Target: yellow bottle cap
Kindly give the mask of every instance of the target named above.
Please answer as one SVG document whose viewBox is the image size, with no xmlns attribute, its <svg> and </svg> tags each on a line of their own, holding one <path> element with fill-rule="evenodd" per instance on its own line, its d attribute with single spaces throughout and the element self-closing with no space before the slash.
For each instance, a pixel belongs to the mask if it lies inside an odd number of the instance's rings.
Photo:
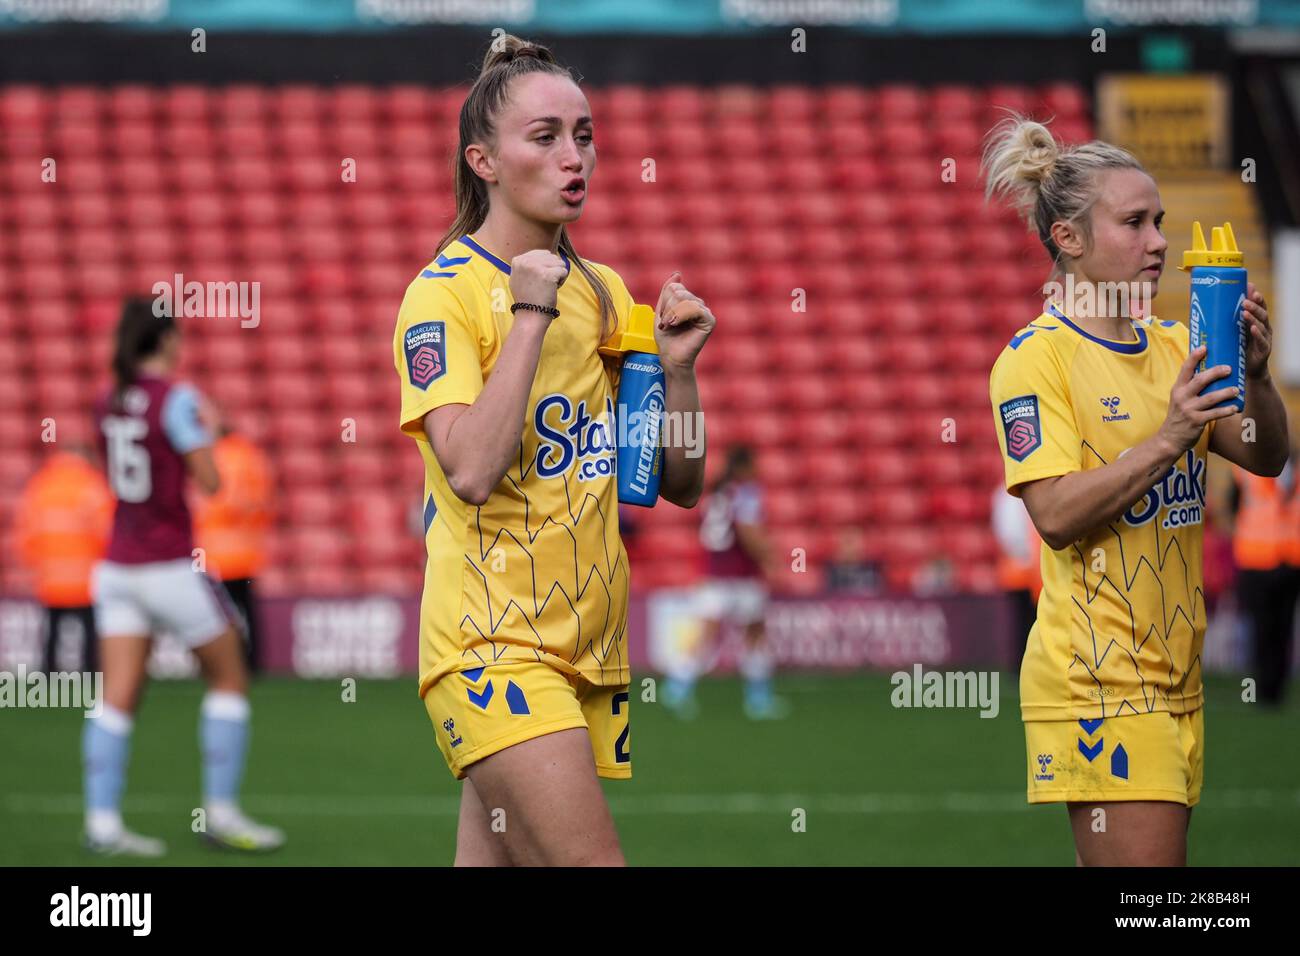
<svg viewBox="0 0 1300 956">
<path fill-rule="evenodd" d="M 1207 249 L 1200 221 L 1193 221 L 1193 249 L 1184 251 L 1181 270 L 1186 271 L 1198 266 L 1244 267 L 1244 254 L 1238 249 L 1230 222 L 1225 221 L 1224 225 L 1212 227 L 1211 246 Z"/>
<path fill-rule="evenodd" d="M 631 309 L 626 329 L 616 333 L 597 351 L 604 355 L 619 355 L 631 352 L 644 352 L 658 355 L 659 349 L 654 335 L 655 313 L 651 306 L 636 304 Z"/>
</svg>

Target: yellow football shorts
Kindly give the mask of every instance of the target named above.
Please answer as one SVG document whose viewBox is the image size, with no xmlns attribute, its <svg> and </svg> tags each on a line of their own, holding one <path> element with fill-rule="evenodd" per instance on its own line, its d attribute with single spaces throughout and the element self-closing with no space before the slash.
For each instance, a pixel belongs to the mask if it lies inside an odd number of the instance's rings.
<svg viewBox="0 0 1300 956">
<path fill-rule="evenodd" d="M 1146 800 L 1175 802 L 1191 807 L 1198 803 L 1203 781 L 1203 708 L 1184 714 L 1157 712 L 1087 720 L 1025 722 L 1028 765 L 1028 802 L 1033 803 L 1126 801 Z"/>
<path fill-rule="evenodd" d="M 589 732 L 598 776 L 610 778 L 631 778 L 628 685 L 596 686 L 579 676 L 569 676 L 542 662 L 520 661 L 450 673 L 438 680 L 425 694 L 424 702 L 435 729 L 439 748 L 455 778 L 464 779 L 467 766 L 515 744 L 566 729 L 585 727 Z"/>
</svg>

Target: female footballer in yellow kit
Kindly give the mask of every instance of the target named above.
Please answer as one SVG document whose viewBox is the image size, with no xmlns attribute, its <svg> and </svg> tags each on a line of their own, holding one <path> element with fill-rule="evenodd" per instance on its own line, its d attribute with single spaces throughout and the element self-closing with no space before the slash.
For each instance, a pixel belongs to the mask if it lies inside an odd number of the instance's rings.
<svg viewBox="0 0 1300 956">
<path fill-rule="evenodd" d="M 1277 475 L 1287 459 L 1285 407 L 1268 374 L 1271 333 L 1263 296 L 1251 286 L 1242 309 L 1248 333 L 1245 417 L 1255 420 L 1255 442 L 1243 441 L 1242 421 L 1231 406 L 1214 408 L 1235 390 L 1200 391 L 1230 372 L 1222 365 L 1195 372 L 1204 347 L 1190 354 L 1186 324 L 1095 306 L 1100 283 L 1144 283 L 1153 295 L 1167 251 L 1157 185 L 1131 153 L 1102 141 L 1063 147 L 1044 125 L 1013 116 L 991 132 L 983 155 L 988 195 L 1011 201 L 1043 243 L 1068 291 L 1013 337 L 991 370 L 990 393 L 1009 492 L 1020 495 L 1041 537 L 1044 586 L 1021 672 L 1021 709 L 1026 728 L 1029 802 L 1066 802 L 1080 865 L 1184 865 L 1191 808 L 1198 801 L 1204 768 L 1201 657 L 1206 622 L 1201 558 L 1207 455 L 1210 450 L 1256 474 Z"/>
<path fill-rule="evenodd" d="M 432 261 L 407 288 L 394 336 L 394 359 L 401 381 L 401 429 L 416 439 L 425 465 L 426 573 L 420 624 L 420 687 L 442 754 L 463 787 L 455 856 L 457 865 L 621 865 L 623 853 L 597 777 L 629 777 L 627 614 L 629 571 L 618 528 L 613 375 L 596 349 L 626 320 L 633 300 L 613 269 L 578 258 L 564 225 L 578 220 L 596 159 L 590 108 L 578 85 L 545 48 L 505 35 L 495 40 L 461 110 L 455 173 L 457 216 Z M 673 275 L 660 294 L 656 335 L 666 376 L 666 411 L 683 415 L 701 412 L 693 364 L 714 326 L 714 317 Z M 667 446 L 659 495 L 690 508 L 702 493 L 704 458 Z"/>
</svg>

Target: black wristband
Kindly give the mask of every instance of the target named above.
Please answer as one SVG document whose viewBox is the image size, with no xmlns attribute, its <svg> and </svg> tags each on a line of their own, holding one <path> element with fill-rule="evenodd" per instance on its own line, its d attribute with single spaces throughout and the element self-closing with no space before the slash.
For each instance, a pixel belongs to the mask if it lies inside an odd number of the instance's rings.
<svg viewBox="0 0 1300 956">
<path fill-rule="evenodd" d="M 517 310 L 523 309 L 536 311 L 547 315 L 553 318 L 557 318 L 560 314 L 558 308 L 523 302 L 515 302 L 510 307 L 510 311 L 513 315 Z"/>
</svg>

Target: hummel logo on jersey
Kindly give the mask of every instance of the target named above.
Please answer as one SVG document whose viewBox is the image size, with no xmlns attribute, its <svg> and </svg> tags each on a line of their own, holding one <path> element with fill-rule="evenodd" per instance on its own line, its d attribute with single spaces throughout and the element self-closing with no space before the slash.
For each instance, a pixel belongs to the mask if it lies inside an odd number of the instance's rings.
<svg viewBox="0 0 1300 956">
<path fill-rule="evenodd" d="M 454 748 L 463 742 L 463 737 L 455 731 L 454 719 L 448 718 L 443 721 L 442 726 L 444 730 L 448 735 L 450 740 L 450 746 Z"/>
<path fill-rule="evenodd" d="M 1102 416 L 1102 422 L 1124 421 L 1129 420 L 1131 416 L 1129 412 L 1119 413 L 1118 411 L 1121 400 L 1119 396 L 1101 397 L 1101 404 L 1107 409 L 1108 414 L 1104 413 Z"/>
</svg>

